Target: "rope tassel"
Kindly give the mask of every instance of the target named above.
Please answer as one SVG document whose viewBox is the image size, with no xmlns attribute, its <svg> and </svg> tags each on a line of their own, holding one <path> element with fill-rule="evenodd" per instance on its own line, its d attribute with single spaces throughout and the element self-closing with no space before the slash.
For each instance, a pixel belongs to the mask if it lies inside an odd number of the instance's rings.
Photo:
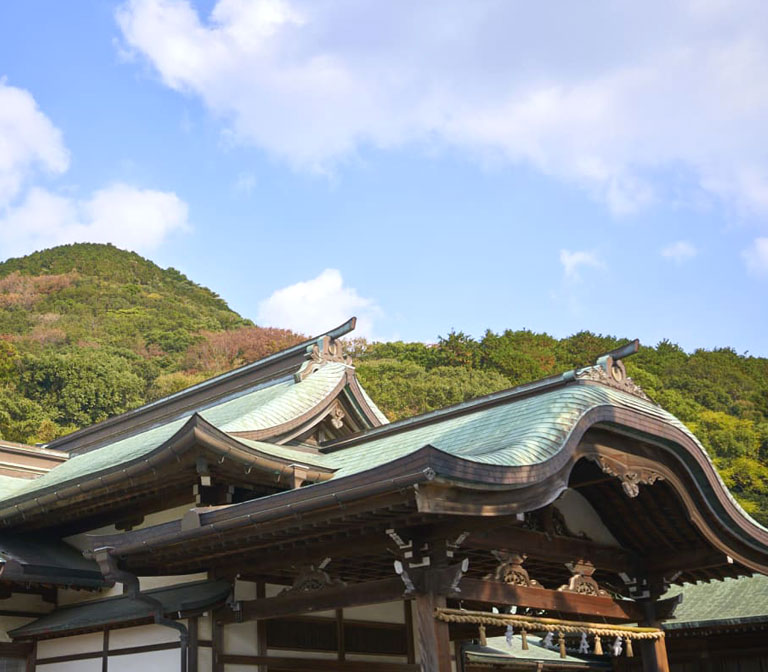
<svg viewBox="0 0 768 672">
<path fill-rule="evenodd" d="M 631 638 L 626 638 L 626 653 L 627 657 L 633 657 L 634 655 L 633 653 L 632 642 Z"/>
<path fill-rule="evenodd" d="M 527 638 L 527 633 L 525 629 L 523 629 L 525 628 L 521 629 L 521 635 L 522 647 L 521 645 L 522 650 L 528 650 L 529 648 Z"/>
<path fill-rule="evenodd" d="M 480 645 L 483 646 L 487 646 L 486 630 L 485 625 L 481 624 L 479 627 L 479 637 Z"/>
<path fill-rule="evenodd" d="M 595 635 L 594 640 L 594 654 L 597 655 L 603 655 L 603 651 L 601 641 L 601 639 L 599 635 Z"/>
<path fill-rule="evenodd" d="M 566 658 L 566 646 L 565 637 L 563 632 L 559 632 L 558 638 L 559 642 L 560 658 Z"/>
</svg>

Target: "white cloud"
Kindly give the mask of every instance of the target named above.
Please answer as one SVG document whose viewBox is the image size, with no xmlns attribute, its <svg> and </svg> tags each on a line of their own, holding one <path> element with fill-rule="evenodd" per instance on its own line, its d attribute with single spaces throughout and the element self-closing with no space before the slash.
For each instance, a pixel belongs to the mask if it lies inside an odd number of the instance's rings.
<svg viewBox="0 0 768 672">
<path fill-rule="evenodd" d="M 563 267 L 565 278 L 576 281 L 580 280 L 580 269 L 585 268 L 592 268 L 601 269 L 606 266 L 595 251 L 570 251 L 563 248 L 560 252 L 560 262 Z"/>
<path fill-rule="evenodd" d="M 337 269 L 327 269 L 311 280 L 299 282 L 276 291 L 266 299 L 259 303 L 257 318 L 259 324 L 290 329 L 309 336 L 316 335 L 342 323 L 354 315 L 358 318 L 355 336 L 371 338 L 374 321 L 381 311 L 372 299 L 361 297 L 355 289 L 344 285 L 342 274 Z"/>
<path fill-rule="evenodd" d="M 78 200 L 58 195 L 38 187 L 31 188 L 23 201 L 0 217 L 0 249 L 4 258 L 64 243 L 83 242 L 111 243 L 119 247 L 146 253 L 155 249 L 173 232 L 187 228 L 187 205 L 172 193 L 141 189 L 123 184 L 115 184 L 95 192 L 88 200 Z"/>
<path fill-rule="evenodd" d="M 768 276 L 768 237 L 754 239 L 752 246 L 743 252 L 743 257 L 746 264 L 747 268 L 752 274 L 760 276 Z"/>
<path fill-rule="evenodd" d="M 500 3 L 496 2 L 388 3 L 366 0 L 351 4 L 309 0 L 217 0 L 209 17 L 201 17 L 188 0 L 129 0 L 117 12 L 126 48 L 145 57 L 169 87 L 198 98 L 227 124 L 227 132 L 240 141 L 253 144 L 303 169 L 326 170 L 351 157 L 362 146 L 389 148 L 411 143 L 448 143 L 479 157 L 529 163 L 542 172 L 582 186 L 616 213 L 631 212 L 655 200 L 666 198 L 664 173 L 685 171 L 687 183 L 748 213 L 768 214 L 768 44 L 768 3 L 752 0 L 703 4 L 687 0 L 614 3 L 608 0 L 591 3 Z"/>
<path fill-rule="evenodd" d="M 82 199 L 60 195 L 33 182 L 37 168 L 55 174 L 65 173 L 68 168 L 69 156 L 58 129 L 38 108 L 31 93 L 0 82 L 0 257 L 5 258 L 58 244 L 76 242 L 110 242 L 120 247 L 145 252 L 156 249 L 172 232 L 187 228 L 187 205 L 173 193 L 139 188 L 126 184 L 117 183 L 98 190 Z"/>
<path fill-rule="evenodd" d="M 670 259 L 676 263 L 680 264 L 694 257 L 698 254 L 698 250 L 689 242 L 681 240 L 664 247 L 660 252 L 663 257 Z"/>
<path fill-rule="evenodd" d="M 69 160 L 68 153 L 63 144 L 60 132 L 38 108 L 34 99 L 27 91 L 8 85 L 0 78 L 0 210 L 5 206 L 19 193 L 25 180 L 33 174 L 35 167 L 53 173 L 61 173 L 67 170 Z"/>
</svg>

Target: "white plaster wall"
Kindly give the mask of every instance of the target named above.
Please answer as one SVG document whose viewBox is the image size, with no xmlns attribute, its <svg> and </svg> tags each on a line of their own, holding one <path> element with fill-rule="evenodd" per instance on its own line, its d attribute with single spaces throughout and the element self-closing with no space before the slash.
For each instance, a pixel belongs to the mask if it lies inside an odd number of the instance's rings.
<svg viewBox="0 0 768 672">
<path fill-rule="evenodd" d="M 257 642 L 256 635 L 256 621 L 248 621 L 250 622 L 228 624 L 223 627 L 223 637 L 224 651 L 228 654 L 253 655 L 257 654 L 256 646 Z"/>
<path fill-rule="evenodd" d="M 36 667 L 41 672 L 101 672 L 102 668 L 102 662 L 101 658 L 85 660 L 43 665 Z"/>
<path fill-rule="evenodd" d="M 198 638 L 204 640 L 211 640 L 212 636 L 212 617 L 211 612 L 206 612 L 198 618 Z"/>
<path fill-rule="evenodd" d="M 202 672 L 207 672 L 212 669 L 212 649 L 208 647 L 199 647 L 198 652 L 198 669 Z M 251 668 L 250 672 L 254 672 L 255 668 Z"/>
<path fill-rule="evenodd" d="M 349 620 L 372 621 L 399 624 L 405 624 L 403 601 L 395 601 L 379 604 L 348 608 L 343 609 L 344 618 Z"/>
<path fill-rule="evenodd" d="M 93 591 L 66 589 L 61 589 L 57 590 L 58 602 L 60 606 L 90 601 L 99 599 L 103 599 L 107 597 L 118 596 L 122 594 L 122 586 L 118 584 L 112 588 L 97 591 Z"/>
<path fill-rule="evenodd" d="M 207 580 L 207 573 L 202 573 L 193 574 L 161 576 L 139 577 L 141 591 L 144 591 L 162 587 L 187 583 Z"/>
<path fill-rule="evenodd" d="M 141 626 L 114 630 L 110 631 L 109 642 L 110 649 L 114 649 L 148 645 L 162 643 L 179 641 L 179 633 L 172 628 L 156 625 Z"/>
<path fill-rule="evenodd" d="M 555 507 L 561 512 L 570 531 L 577 535 L 584 534 L 590 539 L 598 543 L 609 546 L 620 547 L 620 544 L 604 524 L 598 514 L 586 498 L 575 490 L 569 488 L 564 491 L 555 503 Z"/>
<path fill-rule="evenodd" d="M 169 650 L 127 655 L 110 656 L 108 663 L 109 672 L 175 672 L 180 669 L 180 649 Z M 44 666 L 40 672 L 48 672 L 48 666 Z M 99 663 L 99 672 L 101 668 Z"/>
<path fill-rule="evenodd" d="M 37 658 L 43 658 L 74 654 L 102 651 L 103 647 L 103 636 L 102 632 L 97 632 L 86 634 L 47 640 L 43 640 L 38 643 L 38 649 Z M 54 666 L 45 665 L 48 670 L 53 670 Z"/>
</svg>

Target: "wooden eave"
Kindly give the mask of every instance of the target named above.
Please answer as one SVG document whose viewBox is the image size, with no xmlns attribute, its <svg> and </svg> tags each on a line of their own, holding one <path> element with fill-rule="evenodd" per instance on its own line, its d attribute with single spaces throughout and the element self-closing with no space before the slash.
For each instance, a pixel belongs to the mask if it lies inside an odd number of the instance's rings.
<svg viewBox="0 0 768 672">
<path fill-rule="evenodd" d="M 405 457 L 354 475 L 199 514 L 199 527 L 184 530 L 179 522 L 92 541 L 96 545 L 115 547 L 114 553 L 130 564 L 130 556 L 151 553 L 161 556 L 164 549 L 177 548 L 194 539 L 196 544 L 210 538 L 222 543 L 229 536 L 242 538 L 242 552 L 247 551 L 247 536 L 239 533 L 244 527 L 313 514 L 320 521 L 325 513 L 335 511 L 353 501 L 360 502 L 387 492 L 411 491 L 416 512 L 433 518 L 507 516 L 538 509 L 552 503 L 567 486 L 576 462 L 601 456 L 626 459 L 627 464 L 650 464 L 679 497 L 684 512 L 723 564 L 733 564 L 738 572 L 768 572 L 768 533 L 745 516 L 729 497 L 710 462 L 695 443 L 684 431 L 636 411 L 605 405 L 584 413 L 562 448 L 551 460 L 527 466 L 511 467 L 483 464 L 449 455 L 428 445 Z M 600 429 L 613 439 L 611 446 L 584 435 L 592 428 Z"/>
<path fill-rule="evenodd" d="M 336 339 L 352 331 L 356 323 L 356 317 L 320 336 L 244 366 L 162 399 L 74 432 L 50 443 L 47 448 L 63 451 L 73 455 L 80 454 L 125 437 L 136 434 L 152 426 L 170 421 L 205 405 L 266 381 L 297 371 L 307 359 L 307 349 L 324 337 Z"/>
<path fill-rule="evenodd" d="M 296 465 L 296 460 L 284 459 L 245 445 L 210 424 L 198 414 L 194 414 L 179 431 L 150 453 L 134 460 L 71 482 L 56 484 L 28 495 L 9 499 L 0 504 L 0 525 L 7 527 L 22 527 L 26 529 L 51 525 L 79 518 L 81 511 L 99 511 L 103 513 L 112 506 L 117 506 L 128 497 L 135 497 L 142 487 L 166 488 L 180 475 L 179 464 L 192 462 L 197 454 L 212 455 L 215 459 L 241 465 L 243 481 L 280 483 L 287 482 Z M 326 480 L 332 476 L 333 470 L 311 464 L 311 455 L 307 454 L 307 463 L 301 465 L 305 472 L 305 480 L 312 482 Z M 190 489 L 197 477 L 189 479 Z"/>
</svg>

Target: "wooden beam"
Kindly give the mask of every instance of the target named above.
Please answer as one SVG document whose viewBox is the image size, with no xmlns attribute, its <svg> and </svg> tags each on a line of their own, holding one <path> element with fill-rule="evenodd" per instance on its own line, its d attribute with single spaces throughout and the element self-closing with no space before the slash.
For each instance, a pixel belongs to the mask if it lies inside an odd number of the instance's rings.
<svg viewBox="0 0 768 672">
<path fill-rule="evenodd" d="M 449 596 L 467 602 L 477 602 L 496 605 L 512 605 L 591 617 L 598 617 L 618 621 L 635 622 L 644 618 L 643 610 L 633 601 L 615 600 L 611 598 L 579 594 L 570 592 L 511 585 L 499 582 L 465 578 L 459 583 L 460 591 Z"/>
<path fill-rule="evenodd" d="M 292 672 L 359 672 L 363 668 L 368 672 L 421 672 L 421 667 L 417 664 L 364 661 L 366 662 L 352 661 L 340 662 L 334 659 L 294 658 L 290 657 L 257 656 L 229 654 L 222 656 L 223 663 L 227 665 L 235 665 L 252 666 L 267 665 L 270 670 L 284 670 Z"/>
<path fill-rule="evenodd" d="M 623 571 L 633 576 L 640 563 L 640 559 L 624 549 L 599 544 L 586 540 L 568 537 L 554 536 L 534 531 L 510 527 L 485 530 L 471 534 L 464 543 L 464 547 L 486 550 L 509 550 L 527 554 L 529 557 L 552 562 L 565 563 L 580 559 L 592 561 L 596 568 L 618 573 Z"/>
<path fill-rule="evenodd" d="M 241 602 L 241 611 L 240 620 L 268 619 L 341 608 L 374 604 L 402 599 L 404 591 L 404 586 L 401 579 L 396 577 L 342 586 L 325 588 L 310 592 L 287 593 L 274 597 Z M 220 623 L 233 622 L 237 620 L 233 612 L 224 612 L 218 616 Z"/>
</svg>

